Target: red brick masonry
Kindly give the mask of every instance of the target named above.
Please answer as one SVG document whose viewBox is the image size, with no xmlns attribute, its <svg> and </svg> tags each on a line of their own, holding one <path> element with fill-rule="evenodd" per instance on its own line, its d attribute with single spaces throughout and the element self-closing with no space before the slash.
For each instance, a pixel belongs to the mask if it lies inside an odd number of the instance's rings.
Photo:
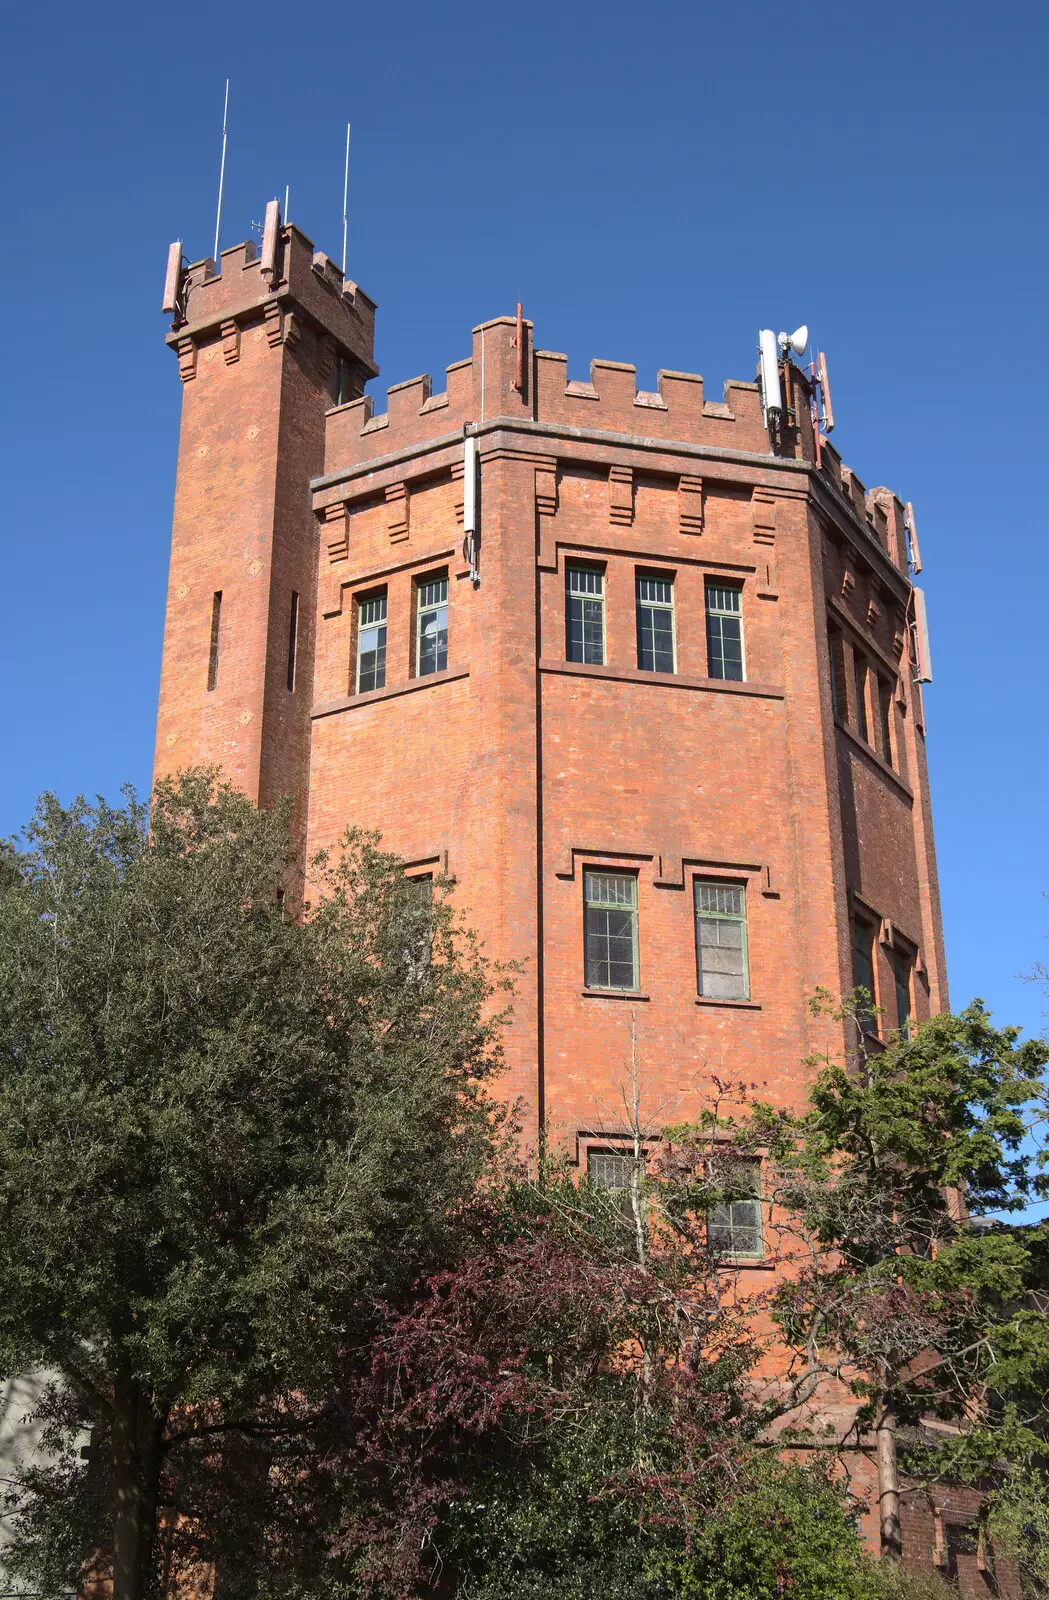
<svg viewBox="0 0 1049 1600">
<path fill-rule="evenodd" d="M 426 375 L 392 387 L 381 416 L 362 388 L 371 375 L 374 304 L 294 227 L 282 226 L 268 264 L 249 243 L 186 270 L 172 333 L 184 392 L 156 759 L 157 774 L 216 761 L 260 804 L 290 793 L 305 857 L 354 824 L 374 829 L 420 873 L 445 871 L 492 958 L 521 964 L 507 1049 L 510 1091 L 521 1099 L 530 1136 L 542 1118 L 573 1154 L 619 1130 L 632 1033 L 650 1115 L 667 1122 L 696 1112 L 715 1076 L 752 1083 L 772 1102 L 795 1105 L 804 1091 L 803 1057 L 842 1042 L 806 1005 L 817 985 L 837 994 L 853 986 L 853 923 L 867 930 L 886 1027 L 896 1026 L 900 971 L 912 1016 L 946 1006 L 944 961 L 902 505 L 888 489 L 866 490 L 824 438 L 817 466 L 806 376 L 788 368 L 786 425 L 773 451 L 756 383 L 727 383 L 723 398 L 706 399 L 699 375 L 662 371 L 656 392 L 637 392 L 633 367 L 595 360 L 588 383 L 568 381 L 565 356 L 534 349 L 531 324 L 501 317 L 474 330 L 470 357 L 451 366 L 438 394 Z M 587 987 L 583 951 L 583 872 L 593 864 L 637 875 L 638 989 L 610 995 Z M 745 885 L 751 998 L 723 1002 L 698 995 L 693 899 L 695 877 Z M 603 573 L 606 639 L 602 664 L 566 660 L 566 566 L 576 561 Z M 672 581 L 676 640 L 674 673 L 640 671 L 634 610 L 638 574 Z M 709 582 L 740 586 L 747 677 L 739 683 L 710 675 L 704 593 Z M 448 579 L 448 667 L 417 676 L 415 611 L 421 578 Z M 384 591 L 388 608 L 385 687 L 355 694 L 358 600 Z M 478 584 L 463 554 L 465 427 L 479 451 Z"/>
</svg>

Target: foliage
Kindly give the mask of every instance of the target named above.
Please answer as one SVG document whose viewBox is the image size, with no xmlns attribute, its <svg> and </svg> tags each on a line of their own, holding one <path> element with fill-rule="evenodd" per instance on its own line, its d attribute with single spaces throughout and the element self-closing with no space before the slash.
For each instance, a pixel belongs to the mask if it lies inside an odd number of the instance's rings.
<svg viewBox="0 0 1049 1600">
<path fill-rule="evenodd" d="M 154 1566 L 153 1525 L 178 1511 L 208 1551 L 208 1495 L 199 1502 L 190 1460 L 232 1462 L 231 1439 L 295 1459 L 309 1444 L 313 1414 L 323 1416 L 348 1349 L 367 1342 L 379 1306 L 403 1301 L 420 1275 L 455 1255 L 459 1211 L 487 1170 L 499 1124 L 483 1088 L 499 1060 L 492 980 L 441 896 L 431 903 L 372 839 L 349 834 L 339 857 L 317 863 L 317 899 L 299 919 L 285 811 L 259 812 L 205 771 L 159 786 L 149 815 L 130 794 L 122 808 L 44 797 L 17 850 L 0 899 L 0 1364 L 10 1374 L 45 1365 L 61 1373 L 70 1423 L 91 1422 L 116 1509 L 93 1532 L 113 1566 L 118 1598 L 141 1593 Z M 50 1503 L 75 1501 L 90 1475 L 66 1461 L 58 1468 Z M 23 1539 L 41 1549 L 42 1482 L 22 1517 Z"/>
<path fill-rule="evenodd" d="M 885 1550 L 899 1554 L 897 1447 L 899 1433 L 934 1418 L 954 1425 L 941 1447 L 910 1449 L 905 1464 L 918 1477 L 968 1476 L 992 1471 L 1010 1431 L 1017 1428 L 1016 1401 L 1033 1407 L 1049 1376 L 1049 1324 L 1025 1299 L 1034 1256 L 1023 1230 L 976 1224 L 982 1213 L 1016 1211 L 1044 1185 L 1026 1141 L 1046 1123 L 1047 1092 L 1041 1076 L 1049 1050 L 1039 1041 L 1018 1042 L 1018 1029 L 996 1030 L 978 1001 L 961 1014 L 939 1016 L 881 1045 L 871 1044 L 857 1026 L 858 1045 L 848 1061 L 819 1060 L 808 1113 L 792 1118 L 759 1106 L 748 1119 L 747 1137 L 765 1140 L 770 1153 L 770 1229 L 785 1267 L 775 1298 L 775 1318 L 794 1357 L 786 1398 L 799 1409 L 796 1426 L 817 1413 L 819 1397 L 829 1383 L 844 1382 L 858 1399 L 853 1443 L 873 1431 L 877 1446 Z M 842 1016 L 847 1023 L 870 1006 L 862 992 Z"/>
</svg>

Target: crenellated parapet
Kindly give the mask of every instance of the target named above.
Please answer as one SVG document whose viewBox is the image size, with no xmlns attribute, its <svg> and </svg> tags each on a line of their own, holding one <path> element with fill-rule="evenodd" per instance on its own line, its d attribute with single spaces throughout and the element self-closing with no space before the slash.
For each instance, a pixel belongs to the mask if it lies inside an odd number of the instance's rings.
<svg viewBox="0 0 1049 1600">
<path fill-rule="evenodd" d="M 379 456 L 400 452 L 446 433 L 496 418 L 531 420 L 567 430 L 586 430 L 666 442 L 767 455 L 770 447 L 756 382 L 728 382 L 720 399 L 706 399 L 701 375 L 668 370 L 659 372 L 656 391 L 638 390 L 634 365 L 604 360 L 591 361 L 589 382 L 568 379 L 567 355 L 533 348 L 531 322 L 521 321 L 525 360 L 518 361 L 516 318 L 502 317 L 474 328 L 472 356 L 447 368 L 445 387 L 436 393 L 430 375 L 421 375 L 389 389 L 386 410 L 377 414 L 371 395 L 342 406 L 329 413 L 325 471 L 342 471 Z M 809 459 L 813 453 L 807 387 L 800 371 L 796 424 L 789 429 L 785 454 Z"/>
<path fill-rule="evenodd" d="M 344 279 L 341 270 L 292 224 L 281 225 L 277 214 L 274 219 L 271 242 L 265 240 L 262 252 L 252 239 L 221 252 L 218 265 L 209 257 L 181 269 L 175 289 L 174 318 L 166 342 L 176 350 L 183 382 L 195 378 L 199 351 L 221 340 L 223 360 L 229 366 L 239 359 L 242 335 L 261 328 L 269 345 L 304 343 L 323 368 L 341 362 L 346 369 L 345 386 L 358 393 L 378 369 L 373 361 L 375 302 L 355 283 Z"/>
</svg>

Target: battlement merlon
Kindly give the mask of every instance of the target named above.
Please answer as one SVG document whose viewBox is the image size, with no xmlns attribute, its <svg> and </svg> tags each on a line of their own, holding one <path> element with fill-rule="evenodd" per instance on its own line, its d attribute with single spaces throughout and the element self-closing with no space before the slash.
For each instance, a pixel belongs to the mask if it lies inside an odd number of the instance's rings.
<svg viewBox="0 0 1049 1600">
<path fill-rule="evenodd" d="M 668 370 L 660 371 L 655 392 L 638 391 L 634 366 L 606 360 L 591 361 L 589 382 L 569 381 L 566 355 L 534 348 L 531 321 L 521 321 L 525 351 L 519 360 L 516 318 L 499 317 L 474 328 L 472 356 L 448 367 L 446 387 L 438 394 L 427 374 L 390 388 L 386 412 L 377 415 L 371 396 L 334 409 L 328 416 L 325 474 L 349 469 L 376 456 L 420 445 L 429 437 L 496 417 L 519 417 L 567 428 L 579 428 L 769 455 L 771 447 L 762 412 L 760 390 L 755 382 L 728 382 L 719 399 L 706 399 L 701 375 Z M 781 457 L 810 460 L 816 456 L 809 410 L 809 383 L 800 369 L 792 368 L 792 407 L 779 453 Z"/>
<path fill-rule="evenodd" d="M 359 369 L 359 385 L 379 372 L 373 356 L 376 302 L 351 280 L 344 281 L 340 268 L 324 254 L 314 251 L 313 242 L 293 224 L 284 224 L 278 229 L 272 270 L 265 270 L 255 240 L 249 240 L 221 252 L 218 268 L 210 257 L 183 268 L 179 282 L 178 307 L 166 342 L 182 354 L 187 347 L 198 348 L 228 334 L 230 328 L 242 329 L 263 321 L 283 339 L 288 319 L 332 340 L 336 354 Z"/>
<path fill-rule="evenodd" d="M 376 415 L 374 397 L 367 395 L 328 410 L 324 474 L 312 483 L 317 511 L 340 500 L 340 485 L 373 462 L 417 454 L 438 440 L 447 441 L 469 424 L 517 418 L 575 432 L 585 430 L 658 444 L 735 452 L 768 461 L 769 465 L 806 463 L 861 539 L 861 548 L 874 543 L 905 578 L 908 572 L 903 508 L 893 492 L 879 487 L 868 492 L 826 438 L 821 438 L 821 460 L 818 464 L 809 408 L 811 393 L 806 374 L 790 366 L 787 448 L 773 453 L 762 413 L 760 390 L 757 382 L 726 381 L 722 400 L 706 400 L 701 375 L 661 369 L 655 392 L 638 391 L 634 365 L 593 359 L 588 382 L 568 379 L 566 355 L 532 348 L 533 323 L 522 319 L 526 360 L 518 362 L 516 318 L 502 316 L 473 329 L 473 355 L 447 367 L 445 389 L 435 393 L 429 373 L 390 386 L 385 411 Z"/>
</svg>

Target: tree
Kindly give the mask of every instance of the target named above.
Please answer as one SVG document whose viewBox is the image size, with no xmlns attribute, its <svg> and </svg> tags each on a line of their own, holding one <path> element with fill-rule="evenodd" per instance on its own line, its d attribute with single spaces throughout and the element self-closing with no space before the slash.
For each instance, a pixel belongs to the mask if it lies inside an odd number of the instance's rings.
<svg viewBox="0 0 1049 1600">
<path fill-rule="evenodd" d="M 371 1343 L 368 1365 L 347 1371 L 341 1389 L 345 1417 L 325 1441 L 333 1537 L 352 1583 L 369 1593 L 453 1600 L 581 1600 L 599 1592 L 615 1600 L 776 1600 L 787 1584 L 798 1600 L 871 1600 L 873 1580 L 861 1548 L 845 1478 L 833 1464 L 784 1462 L 767 1426 L 774 1414 L 749 1378 L 767 1343 L 753 1323 L 755 1305 L 732 1292 L 739 1273 L 705 1248 L 705 1212 L 737 1192 L 739 1174 L 712 1122 L 700 1157 L 680 1163 L 644 1122 L 636 1069 L 624 1099 L 616 1183 L 611 1189 L 574 1176 L 570 1162 L 541 1159 L 537 1171 L 492 1188 L 473 1215 L 474 1243 L 455 1267 L 431 1278 L 414 1303 L 393 1314 Z"/>
<path fill-rule="evenodd" d="M 881 1044 L 856 1025 L 857 1045 L 849 1060 L 818 1059 L 809 1112 L 796 1118 L 758 1108 L 747 1126 L 750 1139 L 764 1141 L 770 1153 L 769 1198 L 786 1272 L 774 1299 L 778 1326 L 794 1357 L 784 1396 L 789 1405 L 815 1409 L 828 1383 L 843 1383 L 859 1401 L 852 1444 L 873 1433 L 883 1554 L 893 1561 L 901 1556 L 899 1432 L 935 1418 L 953 1425 L 937 1450 L 910 1451 L 908 1466 L 918 1475 L 968 1477 L 990 1471 L 1020 1422 L 1009 1397 L 1041 1391 L 1049 1374 L 1049 1327 L 1023 1299 L 1032 1261 L 1030 1243 L 1015 1229 L 977 1226 L 982 1215 L 1020 1210 L 1041 1184 L 1028 1140 L 1047 1118 L 1047 1091 L 1041 1077 L 1049 1051 L 1040 1041 L 1019 1042 L 1018 1028 L 995 1029 L 979 1001 L 960 1014 L 939 1016 Z M 870 999 L 860 992 L 838 1017 L 858 1020 L 870 1011 Z"/>
<path fill-rule="evenodd" d="M 349 1349 L 366 1344 L 381 1306 L 397 1306 L 419 1278 L 453 1256 L 461 1209 L 488 1168 L 500 1121 L 483 1087 L 500 1060 L 492 980 L 440 894 L 432 901 L 371 838 L 348 835 L 341 854 L 316 864 L 318 896 L 298 917 L 285 811 L 260 812 L 205 771 L 159 786 L 149 813 L 128 793 L 123 808 L 43 797 L 14 854 L 0 897 L 0 1368 L 9 1374 L 44 1365 L 60 1375 L 53 1400 L 58 1433 L 88 1419 L 94 1426 L 91 1471 L 69 1458 L 57 1467 L 62 1536 L 48 1534 L 45 1482 L 22 1508 L 23 1550 L 51 1562 L 50 1582 L 76 1581 L 54 1567 L 89 1554 L 68 1519 L 72 1499 L 106 1484 L 107 1517 L 90 1530 L 117 1600 L 138 1600 L 150 1589 L 165 1542 L 184 1535 L 213 1560 L 235 1502 L 208 1500 L 218 1476 L 250 1502 L 260 1461 L 281 1460 L 294 1483 Z"/>
</svg>

